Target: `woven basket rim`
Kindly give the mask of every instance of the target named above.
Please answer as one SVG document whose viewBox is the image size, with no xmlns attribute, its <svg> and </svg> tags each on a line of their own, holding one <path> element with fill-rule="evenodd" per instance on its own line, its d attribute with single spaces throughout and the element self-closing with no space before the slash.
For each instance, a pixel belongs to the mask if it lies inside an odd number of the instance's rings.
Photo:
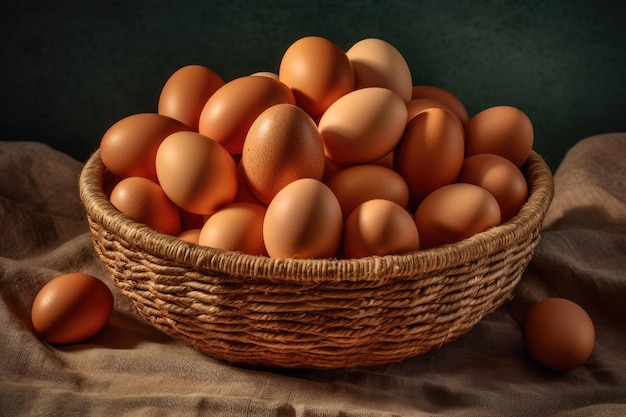
<svg viewBox="0 0 626 417">
<path fill-rule="evenodd" d="M 103 190 L 106 170 L 100 158 L 100 152 L 96 149 L 85 164 L 79 178 L 80 198 L 89 218 L 124 240 L 135 249 L 183 265 L 192 266 L 196 269 L 218 271 L 238 276 L 277 280 L 296 282 L 313 282 L 317 283 L 340 280 L 366 280 L 399 279 L 419 273 L 426 273 L 447 267 L 465 264 L 495 252 L 513 243 L 521 236 L 525 236 L 541 225 L 553 196 L 554 188 L 551 170 L 540 156 L 533 150 L 522 168 L 528 183 L 528 199 L 517 215 L 504 223 L 457 243 L 403 254 L 365 257 L 357 259 L 294 259 L 272 258 L 200 246 L 182 240 L 174 236 L 166 235 L 127 217 L 110 203 Z"/>
</svg>

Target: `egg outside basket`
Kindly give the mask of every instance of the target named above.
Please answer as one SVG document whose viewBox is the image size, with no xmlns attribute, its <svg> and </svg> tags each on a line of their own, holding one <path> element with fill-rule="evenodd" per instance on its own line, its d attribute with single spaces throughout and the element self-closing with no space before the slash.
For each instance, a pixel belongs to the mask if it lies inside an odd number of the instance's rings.
<svg viewBox="0 0 626 417">
<path fill-rule="evenodd" d="M 132 300 L 140 314 L 157 328 L 213 357 L 239 364 L 301 368 L 333 368 L 376 365 L 395 362 L 438 348 L 466 333 L 481 319 L 492 312 L 508 299 L 531 259 L 540 238 L 540 228 L 553 194 L 552 174 L 544 161 L 534 151 L 522 168 L 529 184 L 529 198 L 517 216 L 504 224 L 455 244 L 406 254 L 348 260 L 337 259 L 319 260 L 274 259 L 197 246 L 155 231 L 124 216 L 109 203 L 103 191 L 104 185 L 111 179 L 96 151 L 85 165 L 80 178 L 80 196 L 86 211 L 96 253 L 123 294 Z"/>
</svg>

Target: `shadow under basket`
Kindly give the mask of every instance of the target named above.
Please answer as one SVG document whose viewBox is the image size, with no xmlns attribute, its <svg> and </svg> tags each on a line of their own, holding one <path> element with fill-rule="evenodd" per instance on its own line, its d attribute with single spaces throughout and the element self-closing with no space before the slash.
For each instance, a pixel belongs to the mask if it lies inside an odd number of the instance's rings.
<svg viewBox="0 0 626 417">
<path fill-rule="evenodd" d="M 543 159 L 533 151 L 522 168 L 529 184 L 529 198 L 518 214 L 508 222 L 455 244 L 405 254 L 352 259 L 275 259 L 198 246 L 158 232 L 128 218 L 112 206 L 103 192 L 103 187 L 111 179 L 96 150 L 85 165 L 80 177 L 80 196 L 86 211 L 96 253 L 123 294 L 131 299 L 140 314 L 159 330 L 194 347 L 211 356 L 231 363 L 290 368 L 335 368 L 378 365 L 395 362 L 438 348 L 471 330 L 474 325 L 508 300 L 533 255 L 540 238 L 540 228 L 553 195 L 552 173 Z"/>
</svg>

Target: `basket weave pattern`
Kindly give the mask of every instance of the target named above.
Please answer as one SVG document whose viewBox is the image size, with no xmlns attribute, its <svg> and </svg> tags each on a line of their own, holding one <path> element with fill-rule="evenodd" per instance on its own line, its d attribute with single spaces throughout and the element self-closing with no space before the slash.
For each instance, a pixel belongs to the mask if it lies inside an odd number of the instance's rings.
<svg viewBox="0 0 626 417">
<path fill-rule="evenodd" d="M 523 168 L 529 185 L 529 199 L 518 215 L 506 223 L 458 243 L 407 254 L 357 259 L 316 259 L 310 260 L 274 259 L 197 246 L 157 232 L 124 216 L 110 204 L 103 191 L 104 185 L 110 178 L 96 151 L 86 164 L 80 178 L 80 196 L 86 211 L 96 253 L 124 295 L 131 299 L 140 314 L 164 333 L 190 344 L 208 355 L 233 363 L 280 367 L 329 368 L 376 365 L 395 362 L 435 349 L 468 332 L 477 322 L 496 309 L 509 298 L 533 255 L 540 238 L 540 228 L 553 194 L 552 175 L 545 162 L 534 151 Z"/>
</svg>

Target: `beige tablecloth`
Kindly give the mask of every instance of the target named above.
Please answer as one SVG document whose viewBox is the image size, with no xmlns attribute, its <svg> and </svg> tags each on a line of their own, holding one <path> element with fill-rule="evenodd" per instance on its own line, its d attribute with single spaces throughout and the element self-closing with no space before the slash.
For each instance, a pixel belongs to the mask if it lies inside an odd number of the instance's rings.
<svg viewBox="0 0 626 417">
<path fill-rule="evenodd" d="M 78 176 L 83 164 L 36 142 L 0 142 L 0 292 L 0 416 L 292 416 L 323 417 L 436 416 L 626 416 L 626 134 L 609 134 L 588 138 L 572 148 L 555 174 L 555 196 L 544 225 L 543 239 L 512 300 L 477 325 L 469 334 L 431 353 L 386 366 L 322 371 L 245 368 L 222 363 L 160 333 L 138 317 L 129 301 L 122 297 L 95 257 L 78 193 Z M 103 331 L 84 343 L 60 347 L 47 344 L 33 332 L 29 309 L 38 290 L 49 280 L 62 273 L 77 271 L 93 274 L 105 281 L 114 292 L 116 305 L 110 321 Z M 529 304 L 548 296 L 561 296 L 575 301 L 586 309 L 596 325 L 597 341 L 593 354 L 585 365 L 568 373 L 554 373 L 536 364 L 524 351 L 520 326 Z"/>
</svg>

